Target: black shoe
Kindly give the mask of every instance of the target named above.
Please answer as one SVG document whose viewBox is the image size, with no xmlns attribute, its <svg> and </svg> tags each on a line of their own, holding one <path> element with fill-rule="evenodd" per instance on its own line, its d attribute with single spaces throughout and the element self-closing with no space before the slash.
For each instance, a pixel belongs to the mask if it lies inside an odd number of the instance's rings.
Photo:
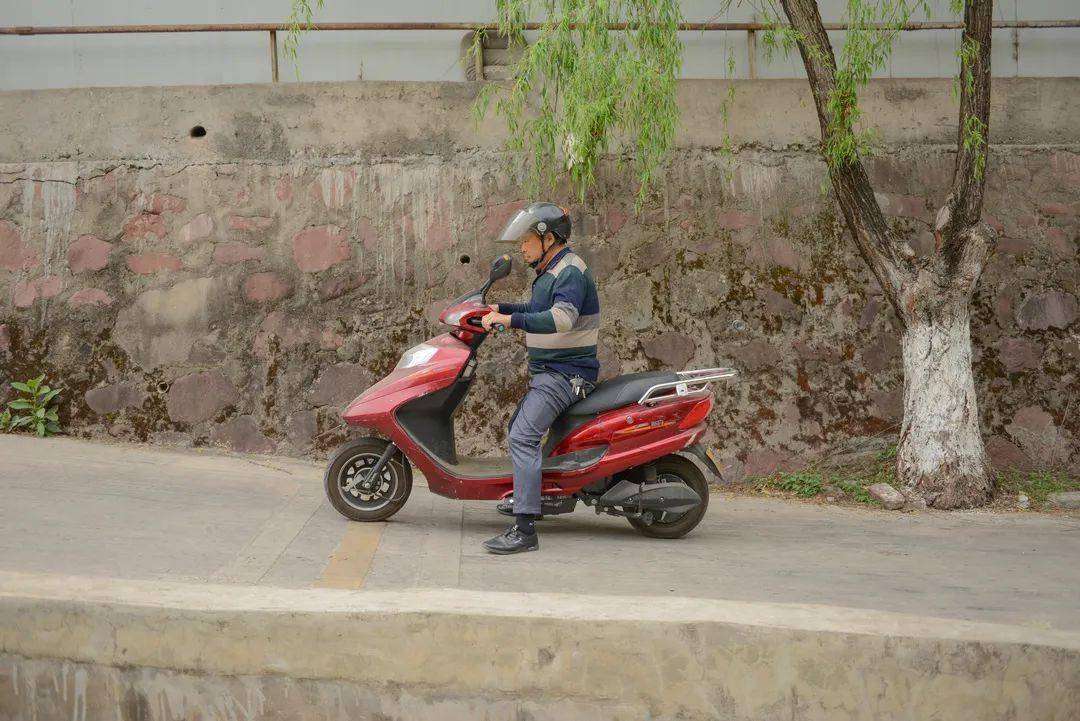
<svg viewBox="0 0 1080 721">
<path fill-rule="evenodd" d="M 515 516 L 512 496 L 511 496 L 498 503 L 496 509 L 498 513 L 505 516 L 511 517 Z M 535 521 L 543 520 L 543 514 L 535 516 Z"/>
<path fill-rule="evenodd" d="M 515 524 L 501 534 L 490 539 L 482 544 L 490 553 L 502 555 L 513 554 L 528 551 L 534 551 L 539 549 L 538 534 L 527 535 L 521 532 Z"/>
</svg>

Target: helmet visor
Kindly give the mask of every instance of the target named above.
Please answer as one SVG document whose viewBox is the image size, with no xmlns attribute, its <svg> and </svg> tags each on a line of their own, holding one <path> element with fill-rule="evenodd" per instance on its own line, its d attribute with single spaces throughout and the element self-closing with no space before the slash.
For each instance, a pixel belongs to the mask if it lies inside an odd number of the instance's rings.
<svg viewBox="0 0 1080 721">
<path fill-rule="evenodd" d="M 527 210 L 522 210 L 509 222 L 500 235 L 497 242 L 518 242 L 524 233 L 531 230 L 533 226 L 539 219 Z"/>
</svg>

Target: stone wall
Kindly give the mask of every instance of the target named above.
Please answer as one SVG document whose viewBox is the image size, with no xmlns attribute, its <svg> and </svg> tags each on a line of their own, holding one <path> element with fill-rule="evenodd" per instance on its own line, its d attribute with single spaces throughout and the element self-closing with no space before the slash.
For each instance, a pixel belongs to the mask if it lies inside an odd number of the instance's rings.
<svg viewBox="0 0 1080 721">
<path fill-rule="evenodd" d="M 438 332 L 435 318 L 448 299 L 481 284 L 499 227 L 525 200 L 498 150 L 501 136 L 496 120 L 475 125 L 468 114 L 477 86 L 466 84 L 350 83 L 153 89 L 142 88 L 0 93 L 0 382 L 44 373 L 65 388 L 61 420 L 75 434 L 172 444 L 221 445 L 242 451 L 302 454 L 339 442 L 338 412 L 353 396 L 392 367 L 402 350 Z M 739 82 L 732 124 L 724 129 L 717 114 L 724 83 L 683 84 L 683 131 L 665 185 L 638 215 L 628 174 L 611 165 L 585 204 L 560 187 L 551 197 L 574 205 L 575 245 L 599 278 L 604 319 L 601 354 L 605 375 L 662 367 L 738 366 L 744 375 L 719 389 L 709 440 L 733 477 L 798 465 L 817 452 L 895 436 L 903 403 L 898 337 L 890 311 L 846 237 L 813 146 L 816 123 L 802 82 Z M 1080 463 L 1080 381 L 1077 377 L 1080 193 L 1080 80 L 996 80 L 986 218 L 1002 236 L 977 289 L 972 330 L 981 416 L 990 451 L 999 465 L 1046 467 Z M 947 81 L 875 82 L 864 102 L 887 144 L 868 166 L 884 210 L 919 255 L 931 252 L 930 221 L 951 180 L 956 112 Z M 484 344 L 478 384 L 459 417 L 462 449 L 490 450 L 504 440 L 506 423 L 525 382 L 521 339 L 504 337 Z M 527 273 L 520 267 L 492 296 L 512 299 L 526 293 Z M 729 134 L 737 152 L 721 150 Z"/>
</svg>

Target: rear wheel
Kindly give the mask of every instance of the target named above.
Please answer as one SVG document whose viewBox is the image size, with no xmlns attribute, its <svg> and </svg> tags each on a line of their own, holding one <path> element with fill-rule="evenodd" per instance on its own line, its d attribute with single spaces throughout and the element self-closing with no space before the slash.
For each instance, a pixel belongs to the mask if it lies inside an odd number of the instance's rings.
<svg viewBox="0 0 1080 721">
<path fill-rule="evenodd" d="M 709 486 L 703 474 L 691 461 L 676 455 L 668 455 L 655 462 L 657 482 L 682 483 L 690 487 L 701 499 L 701 504 L 688 511 L 680 513 L 663 513 L 655 515 L 650 523 L 640 518 L 628 518 L 629 524 L 648 537 L 671 539 L 683 537 L 696 527 L 704 517 L 709 503 Z"/>
<path fill-rule="evenodd" d="M 403 507 L 411 492 L 412 478 L 410 464 L 399 451 L 390 457 L 377 478 L 370 478 L 370 472 L 388 446 L 388 441 L 374 437 L 364 437 L 345 443 L 334 451 L 324 477 L 325 492 L 332 506 L 345 517 L 355 521 L 382 521 L 392 516 Z"/>
</svg>

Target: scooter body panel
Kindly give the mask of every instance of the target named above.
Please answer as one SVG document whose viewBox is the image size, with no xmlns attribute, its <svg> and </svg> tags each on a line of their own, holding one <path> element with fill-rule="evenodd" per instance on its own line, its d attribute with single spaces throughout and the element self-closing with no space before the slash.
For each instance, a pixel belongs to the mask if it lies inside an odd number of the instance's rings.
<svg viewBox="0 0 1080 721">
<path fill-rule="evenodd" d="M 400 421 L 407 404 L 441 393 L 453 398 L 450 414 L 467 392 L 476 364 L 474 355 L 483 337 L 463 327 L 475 314 L 475 308 L 470 307 L 457 331 L 439 335 L 406 351 L 393 371 L 354 400 L 341 417 L 351 426 L 375 429 L 393 441 L 426 478 L 431 492 L 454 499 L 497 500 L 511 494 L 514 482 L 509 471 L 495 475 L 468 473 L 469 463 L 455 463 L 451 424 L 448 458 L 438 458 Z M 581 469 L 544 471 L 543 495 L 570 496 L 590 483 L 678 451 L 696 442 L 705 432 L 704 418 L 711 406 L 711 397 L 697 397 L 646 406 L 635 403 L 604 412 L 575 429 L 550 453 L 553 457 L 606 446 L 606 450 L 596 462 Z M 456 395 L 452 386 L 465 384 Z"/>
</svg>

